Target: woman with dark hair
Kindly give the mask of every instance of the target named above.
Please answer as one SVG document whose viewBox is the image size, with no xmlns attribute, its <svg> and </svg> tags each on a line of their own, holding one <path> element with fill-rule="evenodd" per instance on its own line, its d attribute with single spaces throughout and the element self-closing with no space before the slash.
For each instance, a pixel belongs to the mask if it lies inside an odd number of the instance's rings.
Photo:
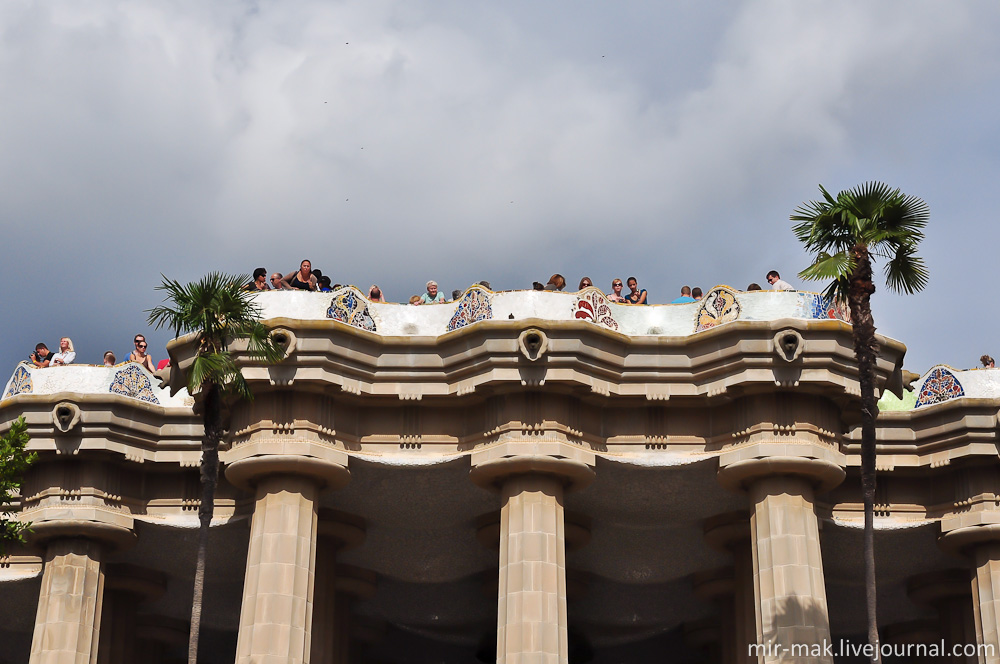
<svg viewBox="0 0 1000 664">
<path fill-rule="evenodd" d="M 312 272 L 310 260 L 306 259 L 300 263 L 299 270 L 286 274 L 282 279 L 283 286 L 287 288 L 293 289 L 317 291 L 317 278 Z"/>
<path fill-rule="evenodd" d="M 648 294 L 646 289 L 640 289 L 637 285 L 637 279 L 634 277 L 629 277 L 626 282 L 631 291 L 626 298 L 626 302 L 633 304 L 648 304 Z"/>
<path fill-rule="evenodd" d="M 585 288 L 593 286 L 592 280 L 588 277 L 583 277 L 580 282 L 578 290 L 582 290 Z"/>
</svg>

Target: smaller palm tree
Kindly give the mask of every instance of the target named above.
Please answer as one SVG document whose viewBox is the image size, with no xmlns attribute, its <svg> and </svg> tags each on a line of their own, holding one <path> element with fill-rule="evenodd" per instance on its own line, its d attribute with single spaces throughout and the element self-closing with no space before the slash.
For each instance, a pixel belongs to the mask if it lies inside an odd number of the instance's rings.
<svg viewBox="0 0 1000 664">
<path fill-rule="evenodd" d="M 820 184 L 823 200 L 807 202 L 796 209 L 789 219 L 799 222 L 792 229 L 807 251 L 816 254 L 814 263 L 798 274 L 802 279 L 831 281 L 824 295 L 849 304 L 853 327 L 854 352 L 858 365 L 862 412 L 861 474 L 865 513 L 864 542 L 864 560 L 869 643 L 873 645 L 872 662 L 879 662 L 874 547 L 874 517 L 876 444 L 875 421 L 877 410 L 875 395 L 875 364 L 878 352 L 870 300 L 875 288 L 872 278 L 873 259 L 884 259 L 886 284 L 890 290 L 910 294 L 922 290 L 928 282 L 928 271 L 916 252 L 929 218 L 929 209 L 922 199 L 906 195 L 879 182 L 871 182 L 839 193 L 835 198 Z"/>
<path fill-rule="evenodd" d="M 275 343 L 260 321 L 260 309 L 255 305 L 253 295 L 240 287 L 251 279 L 248 275 L 234 276 L 213 272 L 199 280 L 185 285 L 165 277 L 156 289 L 166 292 L 165 304 L 148 311 L 148 322 L 158 329 L 165 327 L 174 330 L 175 336 L 190 332 L 195 332 L 196 355 L 187 373 L 187 386 L 190 393 L 203 400 L 202 409 L 204 432 L 200 470 L 202 497 L 199 509 L 200 524 L 189 641 L 188 664 L 196 664 L 205 574 L 205 564 L 209 529 L 214 512 L 214 496 L 218 480 L 219 446 L 223 436 L 223 406 L 227 398 L 252 399 L 252 395 L 236 361 L 229 351 L 230 342 L 239 339 L 246 340 L 248 348 L 240 354 L 249 361 L 273 363 L 283 359 L 284 349 Z"/>
</svg>

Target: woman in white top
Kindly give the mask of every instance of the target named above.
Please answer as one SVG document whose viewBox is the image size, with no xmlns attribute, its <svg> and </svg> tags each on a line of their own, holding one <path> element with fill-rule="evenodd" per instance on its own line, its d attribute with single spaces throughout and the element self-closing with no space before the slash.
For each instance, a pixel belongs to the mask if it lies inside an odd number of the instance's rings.
<svg viewBox="0 0 1000 664">
<path fill-rule="evenodd" d="M 136 350 L 129 354 L 128 361 L 136 362 L 141 364 L 147 368 L 151 373 L 155 371 L 155 368 L 151 356 L 146 353 L 147 343 L 143 337 L 143 340 L 136 343 Z"/>
<path fill-rule="evenodd" d="M 68 337 L 63 337 L 60 341 L 60 347 L 59 352 L 52 355 L 50 366 L 60 366 L 70 364 L 75 360 L 76 355 L 72 340 Z"/>
</svg>

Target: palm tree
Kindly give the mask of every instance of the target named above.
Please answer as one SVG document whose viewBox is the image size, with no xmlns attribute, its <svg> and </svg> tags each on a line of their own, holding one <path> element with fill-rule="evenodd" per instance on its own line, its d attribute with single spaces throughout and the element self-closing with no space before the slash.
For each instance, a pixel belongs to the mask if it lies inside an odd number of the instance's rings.
<svg viewBox="0 0 1000 664">
<path fill-rule="evenodd" d="M 155 288 L 166 292 L 165 304 L 149 310 L 148 322 L 158 329 L 165 327 L 174 330 L 176 336 L 189 332 L 195 332 L 196 356 L 187 373 L 187 387 L 190 393 L 201 397 L 204 432 L 200 470 L 202 497 L 199 509 L 200 524 L 189 641 L 188 664 L 196 664 L 205 573 L 205 564 L 209 529 L 214 511 L 214 497 L 218 479 L 219 459 L 219 444 L 223 435 L 223 405 L 227 397 L 252 399 L 252 395 L 235 360 L 228 350 L 229 344 L 236 339 L 246 339 L 248 348 L 242 355 L 252 361 L 277 362 L 283 358 L 283 349 L 274 342 L 260 321 L 260 310 L 255 304 L 251 293 L 240 288 L 251 279 L 248 275 L 233 276 L 212 272 L 200 280 L 184 285 L 163 276 L 163 283 Z"/>
<path fill-rule="evenodd" d="M 858 364 L 862 411 L 861 475 L 865 512 L 864 535 L 864 560 L 869 643 L 873 645 L 872 662 L 879 662 L 877 621 L 873 522 L 874 518 L 876 444 L 875 435 L 876 404 L 875 393 L 875 363 L 878 351 L 869 297 L 876 291 L 872 279 L 873 259 L 886 259 L 884 271 L 887 287 L 892 291 L 910 294 L 922 290 L 928 282 L 928 273 L 923 260 L 915 255 L 929 217 L 929 208 L 922 199 L 904 194 L 879 182 L 871 182 L 840 192 L 835 198 L 820 184 L 823 200 L 801 204 L 789 218 L 797 223 L 792 229 L 807 251 L 816 255 L 813 263 L 798 275 L 805 280 L 831 280 L 825 296 L 848 302 L 853 324 L 854 353 Z"/>
</svg>

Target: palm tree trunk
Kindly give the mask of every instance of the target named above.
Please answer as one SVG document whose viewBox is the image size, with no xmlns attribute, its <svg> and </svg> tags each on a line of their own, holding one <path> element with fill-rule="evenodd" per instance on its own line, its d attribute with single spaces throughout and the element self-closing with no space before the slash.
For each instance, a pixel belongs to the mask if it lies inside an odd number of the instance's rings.
<svg viewBox="0 0 1000 664">
<path fill-rule="evenodd" d="M 871 663 L 878 664 L 880 659 L 877 623 L 874 542 L 874 506 L 876 483 L 876 437 L 875 422 L 877 415 L 877 406 L 875 396 L 875 365 L 878 349 L 875 339 L 875 327 L 870 304 L 870 296 L 876 290 L 872 281 L 872 268 L 867 246 L 859 244 L 852 249 L 856 267 L 850 278 L 848 297 L 853 323 L 854 350 L 858 364 L 862 409 L 861 474 L 864 505 L 864 536 L 863 553 L 868 631 L 868 641 L 872 648 Z"/>
<path fill-rule="evenodd" d="M 203 600 L 206 561 L 209 529 L 214 512 L 214 497 L 218 480 L 219 458 L 218 450 L 222 434 L 222 418 L 221 395 L 219 387 L 213 383 L 204 386 L 205 392 L 204 413 L 203 417 L 204 433 L 200 471 L 200 477 L 202 488 L 202 497 L 199 509 L 199 532 L 196 568 L 195 572 L 189 641 L 188 664 L 197 664 L 197 658 Z"/>
</svg>

